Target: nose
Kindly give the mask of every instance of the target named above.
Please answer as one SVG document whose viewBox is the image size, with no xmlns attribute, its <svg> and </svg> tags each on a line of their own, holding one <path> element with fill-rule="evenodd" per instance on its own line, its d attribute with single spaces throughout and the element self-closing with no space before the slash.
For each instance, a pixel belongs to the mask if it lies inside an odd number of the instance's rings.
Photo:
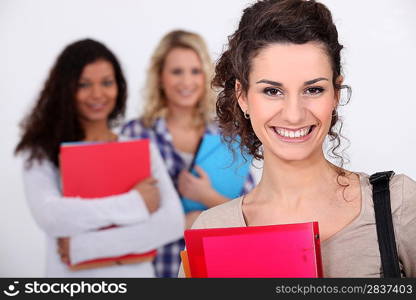
<svg viewBox="0 0 416 300">
<path fill-rule="evenodd" d="M 305 117 L 305 113 L 306 111 L 301 99 L 295 95 L 284 100 L 284 103 L 282 113 L 282 118 L 289 124 L 298 125 L 302 122 Z"/>
<path fill-rule="evenodd" d="M 100 98 L 102 95 L 102 87 L 98 84 L 94 84 L 92 87 L 91 93 L 93 98 Z"/>
<path fill-rule="evenodd" d="M 190 72 L 184 72 L 182 79 L 182 82 L 185 87 L 191 87 L 194 81 L 194 75 Z"/>
</svg>

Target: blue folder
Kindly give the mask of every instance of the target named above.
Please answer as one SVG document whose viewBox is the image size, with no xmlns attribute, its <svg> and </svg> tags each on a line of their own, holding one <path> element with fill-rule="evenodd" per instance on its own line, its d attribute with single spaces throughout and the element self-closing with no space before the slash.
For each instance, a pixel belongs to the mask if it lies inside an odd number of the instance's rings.
<svg viewBox="0 0 416 300">
<path fill-rule="evenodd" d="M 242 156 L 239 147 L 239 143 L 234 143 L 233 148 L 235 151 L 235 156 L 225 143 L 221 139 L 220 135 L 209 134 L 205 134 L 195 158 L 195 164 L 202 168 L 209 176 L 212 186 L 216 191 L 224 196 L 232 199 L 241 196 L 242 191 L 249 172 L 249 168 L 252 161 L 252 157 L 248 155 Z M 196 210 L 204 210 L 208 208 L 200 203 L 184 197 L 181 198 L 185 213 Z M 195 175 L 197 174 L 194 170 L 192 173 Z"/>
</svg>

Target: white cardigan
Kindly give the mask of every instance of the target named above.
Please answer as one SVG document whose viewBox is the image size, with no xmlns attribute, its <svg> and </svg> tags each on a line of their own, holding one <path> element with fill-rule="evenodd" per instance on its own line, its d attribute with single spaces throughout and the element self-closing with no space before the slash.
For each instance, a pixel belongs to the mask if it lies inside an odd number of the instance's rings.
<svg viewBox="0 0 416 300">
<path fill-rule="evenodd" d="M 46 234 L 47 244 L 47 257 L 46 276 L 51 277 L 154 277 L 154 270 L 151 262 L 147 262 L 76 271 L 69 270 L 65 264 L 61 262 L 57 249 L 57 237 L 70 237 L 70 259 L 72 263 L 103 257 L 118 256 L 134 252 L 143 252 L 152 250 L 183 237 L 185 219 L 180 200 L 174 188 L 158 150 L 154 145 L 150 142 L 151 164 L 152 176 L 158 180 L 158 185 L 161 197 L 159 209 L 150 215 L 141 196 L 136 190 L 120 195 L 101 198 L 97 201 L 86 201 L 80 198 L 62 197 L 59 186 L 59 171 L 50 161 L 45 159 L 41 163 L 34 161 L 30 168 L 23 168 L 23 178 L 26 197 L 33 216 L 37 223 Z M 115 228 L 103 230 L 98 229 L 113 224 L 121 226 Z"/>
</svg>

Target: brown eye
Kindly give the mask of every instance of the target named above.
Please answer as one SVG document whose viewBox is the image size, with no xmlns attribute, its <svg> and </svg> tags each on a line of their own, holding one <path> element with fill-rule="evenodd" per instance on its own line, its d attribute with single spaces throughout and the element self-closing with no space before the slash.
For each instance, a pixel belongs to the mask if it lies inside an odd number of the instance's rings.
<svg viewBox="0 0 416 300">
<path fill-rule="evenodd" d="M 276 88 L 275 88 L 267 87 L 269 88 L 265 88 L 263 92 L 267 95 L 270 96 L 278 96 L 283 94 L 282 91 Z"/>
<path fill-rule="evenodd" d="M 317 95 L 321 94 L 324 90 L 323 88 L 319 87 L 310 87 L 305 90 L 305 93 L 308 95 Z"/>
<path fill-rule="evenodd" d="M 114 80 L 107 80 L 103 82 L 102 81 L 102 85 L 106 87 L 109 87 L 113 85 L 114 84 Z"/>
<path fill-rule="evenodd" d="M 78 88 L 82 89 L 85 88 L 89 87 L 90 85 L 90 83 L 86 82 L 81 82 L 78 84 Z"/>
<path fill-rule="evenodd" d="M 179 75 L 183 73 L 182 69 L 176 68 L 172 70 L 172 74 L 177 75 Z"/>
</svg>

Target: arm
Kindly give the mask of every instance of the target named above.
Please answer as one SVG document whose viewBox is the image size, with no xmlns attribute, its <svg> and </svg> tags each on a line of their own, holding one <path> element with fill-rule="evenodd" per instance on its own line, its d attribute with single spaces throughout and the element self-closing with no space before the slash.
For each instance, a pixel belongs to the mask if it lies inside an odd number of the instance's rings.
<svg viewBox="0 0 416 300">
<path fill-rule="evenodd" d="M 402 198 L 401 213 L 399 217 L 399 224 L 397 232 L 398 234 L 398 254 L 407 278 L 408 277 L 416 277 L 416 182 L 406 176 L 402 176 L 403 183 L 402 184 Z"/>
<path fill-rule="evenodd" d="M 160 192 L 160 206 L 158 210 L 150 216 L 147 221 L 132 225 L 103 230 L 84 233 L 71 237 L 70 248 L 70 257 L 73 264 L 92 259 L 97 258 L 117 256 L 137 252 L 144 252 L 152 250 L 183 237 L 183 233 L 185 224 L 185 219 L 180 200 L 174 188 L 158 150 L 151 143 L 151 151 L 152 171 L 153 177 L 157 179 Z"/>
<path fill-rule="evenodd" d="M 149 213 L 143 200 L 139 193 L 135 190 L 120 195 L 101 198 L 98 200 L 84 200 L 80 198 L 76 198 L 62 197 L 59 190 L 59 174 L 57 169 L 48 161 L 34 162 L 31 168 L 25 168 L 23 171 L 23 178 L 26 197 L 33 216 L 38 225 L 49 235 L 53 237 L 61 237 L 73 235 L 107 226 L 114 224 L 123 225 L 134 223 L 149 219 Z"/>
</svg>

